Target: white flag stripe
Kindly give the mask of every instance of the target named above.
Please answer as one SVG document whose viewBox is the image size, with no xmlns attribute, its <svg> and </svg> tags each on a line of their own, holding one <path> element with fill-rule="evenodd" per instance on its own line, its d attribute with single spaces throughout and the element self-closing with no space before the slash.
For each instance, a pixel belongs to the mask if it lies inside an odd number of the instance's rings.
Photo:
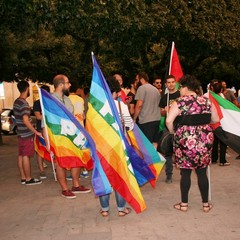
<svg viewBox="0 0 240 240">
<path fill-rule="evenodd" d="M 233 110 L 225 109 L 222 107 L 220 107 L 223 115 L 223 117 L 220 121 L 223 129 L 224 130 L 233 134 L 236 135 L 240 136 L 240 112 L 235 111 Z"/>
</svg>

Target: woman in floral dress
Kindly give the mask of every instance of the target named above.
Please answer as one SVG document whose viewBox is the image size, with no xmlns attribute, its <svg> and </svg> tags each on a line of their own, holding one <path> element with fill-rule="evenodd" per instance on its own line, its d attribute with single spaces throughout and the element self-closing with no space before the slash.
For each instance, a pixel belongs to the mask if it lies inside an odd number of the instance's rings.
<svg viewBox="0 0 240 240">
<path fill-rule="evenodd" d="M 174 149 L 177 168 L 178 166 L 181 171 L 181 179 L 180 183 L 181 195 L 181 202 L 174 205 L 174 208 L 186 212 L 188 209 L 188 195 L 191 184 L 191 173 L 194 168 L 198 178 L 198 184 L 202 199 L 204 212 L 209 212 L 212 207 L 208 200 L 208 196 L 209 184 L 206 172 L 208 166 L 211 160 L 211 155 L 213 140 L 214 139 L 212 130 L 210 123 L 218 122 L 218 116 L 215 108 L 213 108 L 209 99 L 203 96 L 198 96 L 197 93 L 200 85 L 196 78 L 190 75 L 186 75 L 180 79 L 180 91 L 181 97 L 176 100 L 172 105 L 166 120 L 166 124 L 171 134 L 174 133 Z"/>
</svg>

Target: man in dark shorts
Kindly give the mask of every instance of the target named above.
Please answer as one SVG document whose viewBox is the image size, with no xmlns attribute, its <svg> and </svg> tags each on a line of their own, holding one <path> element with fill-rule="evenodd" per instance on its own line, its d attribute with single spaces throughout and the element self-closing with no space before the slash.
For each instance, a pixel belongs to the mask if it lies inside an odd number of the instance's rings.
<svg viewBox="0 0 240 240">
<path fill-rule="evenodd" d="M 21 183 L 27 185 L 32 185 L 41 184 L 43 181 L 36 179 L 32 178 L 31 173 L 31 168 L 30 159 L 34 154 L 34 134 L 39 135 L 37 136 L 42 136 L 42 134 L 36 130 L 33 126 L 31 122 L 30 113 L 30 108 L 28 102 L 25 100 L 30 96 L 29 87 L 29 83 L 26 81 L 20 81 L 17 86 L 20 93 L 20 97 L 15 100 L 13 107 L 16 123 L 18 130 L 17 129 L 18 139 L 18 167 L 20 172 L 21 178 Z"/>
<path fill-rule="evenodd" d="M 165 117 L 170 108 L 173 101 L 179 97 L 180 97 L 180 93 L 178 89 L 177 91 L 176 85 L 177 83 L 175 77 L 172 75 L 170 75 L 166 77 L 165 84 L 168 91 L 161 99 L 159 105 L 159 106 L 161 110 L 161 116 Z M 166 174 L 166 178 L 165 182 L 168 183 L 172 183 L 173 166 L 172 157 L 173 153 L 166 153 L 165 155 L 166 161 L 165 170 Z"/>
</svg>

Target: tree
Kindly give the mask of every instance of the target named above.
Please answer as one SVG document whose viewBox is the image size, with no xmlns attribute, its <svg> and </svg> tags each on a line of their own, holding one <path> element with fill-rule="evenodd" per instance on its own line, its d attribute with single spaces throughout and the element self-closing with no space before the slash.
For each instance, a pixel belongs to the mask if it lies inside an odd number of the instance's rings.
<svg viewBox="0 0 240 240">
<path fill-rule="evenodd" d="M 195 74 L 205 85 L 211 78 L 227 78 L 234 84 L 238 86 L 236 81 L 240 76 L 240 57 L 239 21 L 240 5 L 238 0 L 205 0 L 199 1 L 195 0 L 187 1 L 177 0 L 173 1 L 165 0 L 124 0 L 120 1 L 114 0 L 89 1 L 79 0 L 22 0 L 16 1 L 6 0 L 1 3 L 0 19 L 1 19 L 0 35 L 1 51 L 3 59 L 0 63 L 1 78 L 12 80 L 11 77 L 18 71 L 22 77 L 45 81 L 51 81 L 53 75 L 60 72 L 67 74 L 72 78 L 77 79 L 84 85 L 90 82 L 92 69 L 90 51 L 94 52 L 105 75 L 120 71 L 125 77 L 129 77 L 141 70 L 148 72 L 151 78 L 156 74 L 163 77 L 167 74 L 171 42 L 175 41 L 184 73 Z"/>
</svg>

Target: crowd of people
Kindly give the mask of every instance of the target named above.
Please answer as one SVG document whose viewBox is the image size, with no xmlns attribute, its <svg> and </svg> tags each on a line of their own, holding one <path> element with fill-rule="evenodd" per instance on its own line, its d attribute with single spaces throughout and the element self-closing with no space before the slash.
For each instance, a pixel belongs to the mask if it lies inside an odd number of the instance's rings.
<svg viewBox="0 0 240 240">
<path fill-rule="evenodd" d="M 126 131 L 131 130 L 135 122 L 157 150 L 163 129 L 159 126 L 164 119 L 165 129 L 175 136 L 172 151 L 165 153 L 166 162 L 165 171 L 167 184 L 172 184 L 173 164 L 180 168 L 181 178 L 180 182 L 181 202 L 174 205 L 175 209 L 185 212 L 188 210 L 188 195 L 191 184 L 191 173 L 194 169 L 198 178 L 198 185 L 200 190 L 204 212 L 209 212 L 212 207 L 208 197 L 209 184 L 207 174 L 207 168 L 210 163 L 217 163 L 221 166 L 229 166 L 230 164 L 226 159 L 227 146 L 219 137 L 214 134 L 214 129 L 220 127 L 220 120 L 216 110 L 206 94 L 202 94 L 200 83 L 194 76 L 185 75 L 177 82 L 173 75 L 167 76 L 164 80 L 164 86 L 161 77 L 155 77 L 151 84 L 147 73 L 141 72 L 130 80 L 128 89 L 124 85 L 124 80 L 120 74 L 116 74 L 106 79 L 114 100 L 121 98 L 120 110 L 116 102 L 117 111 L 124 111 L 121 115 Z M 18 129 L 18 166 L 22 184 L 29 185 L 41 184 L 43 179 L 47 177 L 44 171 L 44 159 L 37 155 L 40 174 L 40 179 L 33 178 L 31 172 L 31 163 L 30 159 L 34 154 L 34 134 L 42 138 L 44 134 L 44 127 L 42 123 L 42 112 L 39 100 L 35 102 L 33 108 L 37 121 L 37 128 L 35 129 L 31 122 L 29 105 L 26 100 L 29 96 L 29 84 L 25 81 L 20 81 L 17 86 L 21 96 L 15 100 L 13 108 Z M 77 82 L 70 82 L 67 76 L 60 74 L 53 78 L 54 91 L 51 95 L 72 113 L 83 127 L 88 106 L 89 88 L 85 88 L 81 97 L 77 94 L 79 87 Z M 90 193 L 91 189 L 80 184 L 80 177 L 89 177 L 88 169 L 72 168 L 68 170 L 63 168 L 56 161 L 55 166 L 57 179 L 60 185 L 62 196 L 69 199 L 76 198 L 76 193 Z M 238 107 L 240 106 L 234 93 L 227 88 L 225 81 L 212 80 L 209 86 L 209 90 L 230 101 Z M 115 193 L 119 216 L 124 216 L 130 213 L 131 209 L 126 206 L 126 202 L 116 190 Z M 100 214 L 104 217 L 109 216 L 109 202 L 110 194 L 99 197 L 101 207 Z M 72 188 L 69 190 L 67 180 L 72 180 Z M 43 84 L 42 88 L 49 92 L 50 88 Z"/>
</svg>

